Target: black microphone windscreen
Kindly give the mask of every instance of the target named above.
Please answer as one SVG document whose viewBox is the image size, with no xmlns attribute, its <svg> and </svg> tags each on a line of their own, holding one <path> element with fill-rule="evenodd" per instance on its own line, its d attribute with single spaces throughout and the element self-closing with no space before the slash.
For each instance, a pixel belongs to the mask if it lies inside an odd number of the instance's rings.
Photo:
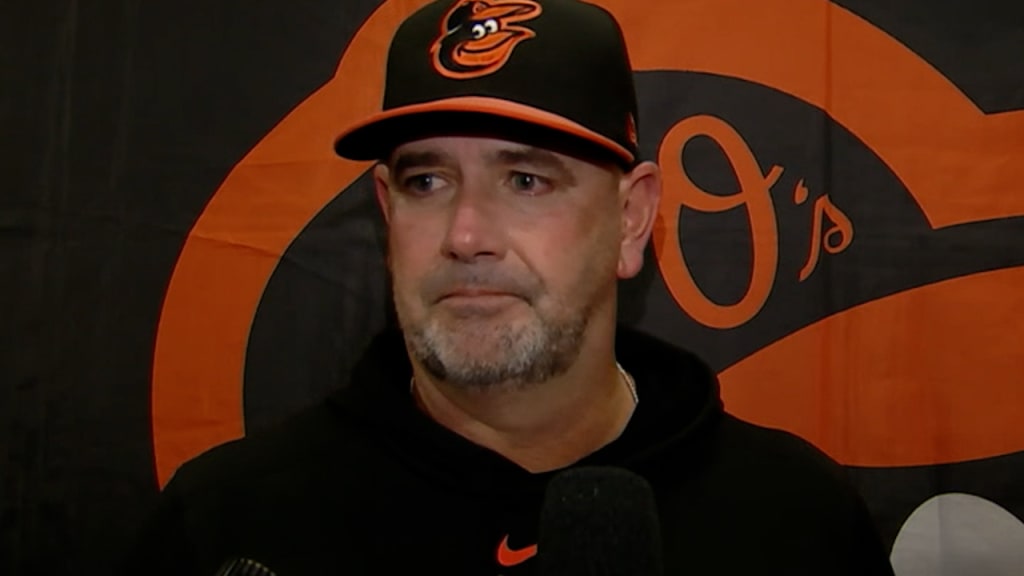
<svg viewBox="0 0 1024 576">
<path fill-rule="evenodd" d="M 661 576 L 663 572 L 660 525 L 652 489 L 643 478 L 625 469 L 609 467 L 578 467 L 561 472 L 550 481 L 545 495 L 540 521 L 537 557 L 539 576 Z"/>
<path fill-rule="evenodd" d="M 215 576 L 276 576 L 275 573 L 265 566 L 253 560 L 244 558 L 234 558 L 225 562 L 220 568 Z"/>
</svg>

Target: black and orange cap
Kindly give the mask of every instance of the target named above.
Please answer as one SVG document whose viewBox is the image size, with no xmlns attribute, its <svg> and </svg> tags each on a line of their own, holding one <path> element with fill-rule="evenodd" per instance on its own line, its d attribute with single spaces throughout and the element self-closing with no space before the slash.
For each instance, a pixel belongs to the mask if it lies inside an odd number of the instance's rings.
<svg viewBox="0 0 1024 576">
<path fill-rule="evenodd" d="M 485 130 L 494 133 L 529 129 L 558 138 L 567 138 L 611 154 L 619 162 L 632 166 L 637 160 L 637 104 L 632 72 L 620 26 L 605 9 L 577 0 L 435 0 L 404 20 L 394 35 L 389 49 L 382 111 L 346 128 L 334 144 L 338 155 L 352 160 L 377 160 L 385 158 L 395 146 L 418 137 Z"/>
</svg>

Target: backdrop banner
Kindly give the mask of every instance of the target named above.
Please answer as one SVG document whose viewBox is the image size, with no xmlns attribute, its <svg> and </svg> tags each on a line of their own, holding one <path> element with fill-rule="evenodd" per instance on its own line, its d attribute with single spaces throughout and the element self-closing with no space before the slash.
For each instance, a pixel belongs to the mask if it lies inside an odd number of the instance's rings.
<svg viewBox="0 0 1024 576">
<path fill-rule="evenodd" d="M 638 85 L 640 155 L 662 164 L 665 187 L 645 270 L 620 286 L 622 322 L 695 351 L 719 372 L 726 409 L 749 421 L 796 432 L 845 465 L 870 506 L 899 576 L 1019 574 L 1024 554 L 1024 3 L 1008 0 L 714 0 L 598 0 L 622 22 Z M 379 108 L 389 34 L 422 0 L 103 2 L 52 0 L 5 7 L 2 13 L 4 171 L 7 183 L 0 193 L 0 575 L 101 573 L 110 569 L 178 464 L 217 444 L 270 425 L 329 394 L 378 330 L 394 322 L 384 261 L 384 230 L 366 164 L 342 160 L 333 154 L 333 139 L 344 125 Z"/>
</svg>

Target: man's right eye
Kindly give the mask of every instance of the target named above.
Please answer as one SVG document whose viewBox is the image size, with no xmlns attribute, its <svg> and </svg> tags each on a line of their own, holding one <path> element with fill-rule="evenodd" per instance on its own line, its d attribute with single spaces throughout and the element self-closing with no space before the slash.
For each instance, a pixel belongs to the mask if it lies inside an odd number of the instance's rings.
<svg viewBox="0 0 1024 576">
<path fill-rule="evenodd" d="M 424 195 L 434 191 L 442 185 L 442 180 L 434 174 L 421 174 L 408 177 L 402 180 L 402 190 L 415 195 Z"/>
</svg>

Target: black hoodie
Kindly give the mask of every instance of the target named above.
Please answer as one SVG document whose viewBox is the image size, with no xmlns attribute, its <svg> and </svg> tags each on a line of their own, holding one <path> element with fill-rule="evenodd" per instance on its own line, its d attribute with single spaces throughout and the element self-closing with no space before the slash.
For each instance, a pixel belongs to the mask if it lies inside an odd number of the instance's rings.
<svg viewBox="0 0 1024 576">
<path fill-rule="evenodd" d="M 163 493 L 158 510 L 133 551 L 126 574 L 213 575 L 226 559 L 238 557 L 258 560 L 280 576 L 339 574 L 514 576 L 535 573 L 539 513 L 546 484 L 555 472 L 534 474 L 444 428 L 418 410 L 408 390 L 411 372 L 400 333 L 377 337 L 340 392 L 275 429 L 217 447 L 181 467 Z M 842 468 L 809 444 L 785 432 L 753 426 L 723 412 L 716 378 L 706 365 L 691 354 L 634 331 L 619 330 L 615 356 L 635 378 L 640 400 L 627 428 L 618 439 L 573 465 L 621 466 L 645 477 L 654 490 L 661 525 L 666 575 L 892 575 L 892 570 L 862 501 L 846 480 Z"/>
</svg>

